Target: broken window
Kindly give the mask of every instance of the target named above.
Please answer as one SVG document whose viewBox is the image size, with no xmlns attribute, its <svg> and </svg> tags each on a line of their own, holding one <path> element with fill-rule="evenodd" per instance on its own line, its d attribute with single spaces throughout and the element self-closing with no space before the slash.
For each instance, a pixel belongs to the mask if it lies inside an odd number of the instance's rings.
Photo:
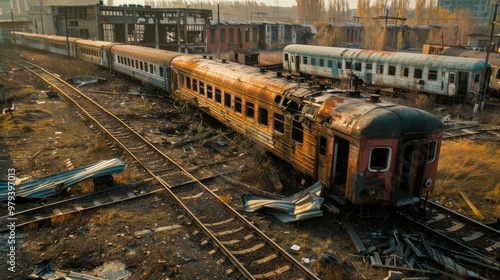
<svg viewBox="0 0 500 280">
<path fill-rule="evenodd" d="M 407 67 L 402 67 L 401 70 L 401 76 L 408 77 L 409 75 L 409 68 Z"/>
<path fill-rule="evenodd" d="M 246 112 L 246 117 L 252 119 L 254 118 L 254 104 L 250 102 L 246 102 L 246 109 L 245 114 Z"/>
<path fill-rule="evenodd" d="M 284 132 L 284 122 L 285 118 L 284 115 L 280 114 L 275 112 L 274 115 L 274 130 L 278 132 L 283 134 Z"/>
<path fill-rule="evenodd" d="M 437 71 L 435 70 L 429 70 L 428 75 L 428 80 L 437 80 Z"/>
<path fill-rule="evenodd" d="M 260 107 L 258 109 L 258 122 L 263 125 L 267 127 L 268 125 L 268 110 L 264 108 Z"/>
<path fill-rule="evenodd" d="M 215 99 L 216 103 L 221 103 L 222 101 L 222 99 L 221 90 L 216 88 L 215 91 Z"/>
<path fill-rule="evenodd" d="M 377 74 L 383 74 L 384 70 L 384 66 L 382 65 L 378 65 L 377 70 Z"/>
<path fill-rule="evenodd" d="M 224 106 L 230 108 L 231 108 L 231 97 L 230 93 L 225 93 L 224 96 Z"/>
<path fill-rule="evenodd" d="M 241 113 L 242 111 L 242 99 L 238 97 L 235 97 L 234 100 L 234 109 L 237 113 Z"/>
<path fill-rule="evenodd" d="M 371 149 L 370 153 L 368 170 L 371 172 L 383 172 L 388 170 L 389 169 L 391 154 L 392 149 L 389 147 L 377 147 Z"/>
<path fill-rule="evenodd" d="M 297 142 L 301 144 L 303 143 L 303 132 L 302 123 L 297 120 L 299 118 L 296 115 L 292 121 L 292 139 Z"/>
<path fill-rule="evenodd" d="M 284 103 L 283 101 L 283 106 L 285 110 L 293 114 L 300 113 L 302 110 L 302 105 L 296 102 L 291 99 L 285 98 Z"/>
<path fill-rule="evenodd" d="M 193 91 L 196 91 L 194 92 L 198 91 L 197 80 L 195 79 L 192 80 Z"/>
</svg>

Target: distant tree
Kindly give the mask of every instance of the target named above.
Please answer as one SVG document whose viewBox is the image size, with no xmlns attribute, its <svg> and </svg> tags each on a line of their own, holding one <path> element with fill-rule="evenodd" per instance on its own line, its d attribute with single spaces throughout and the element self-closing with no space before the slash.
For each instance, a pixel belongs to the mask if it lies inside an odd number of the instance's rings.
<svg viewBox="0 0 500 280">
<path fill-rule="evenodd" d="M 325 12 L 325 7 L 324 0 L 296 0 L 297 5 L 296 10 L 297 17 L 300 22 L 309 23 L 320 20 L 324 18 L 323 16 Z"/>
<path fill-rule="evenodd" d="M 340 22 L 348 21 L 350 16 L 349 5 L 347 0 L 329 0 L 328 4 L 327 15 L 329 21 Z"/>
</svg>

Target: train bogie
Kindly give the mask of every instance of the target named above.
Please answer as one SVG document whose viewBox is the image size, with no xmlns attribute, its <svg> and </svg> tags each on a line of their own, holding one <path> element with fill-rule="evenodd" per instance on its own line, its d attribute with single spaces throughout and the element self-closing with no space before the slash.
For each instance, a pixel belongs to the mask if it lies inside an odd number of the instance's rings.
<svg viewBox="0 0 500 280">
<path fill-rule="evenodd" d="M 452 58 L 435 55 L 428 55 L 409 53 L 398 53 L 381 51 L 300 45 L 289 45 L 283 49 L 283 67 L 291 73 L 323 77 L 334 79 L 361 79 L 364 83 L 382 87 L 387 87 L 407 91 L 415 91 L 445 96 L 469 97 L 480 92 L 482 72 L 485 68 L 489 69 L 489 65 L 486 66 L 484 60 L 468 58 Z"/>
</svg>

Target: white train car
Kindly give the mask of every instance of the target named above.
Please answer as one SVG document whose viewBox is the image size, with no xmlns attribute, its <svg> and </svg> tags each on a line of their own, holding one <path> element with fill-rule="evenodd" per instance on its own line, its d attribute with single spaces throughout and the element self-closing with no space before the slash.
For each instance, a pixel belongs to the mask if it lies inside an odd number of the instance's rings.
<svg viewBox="0 0 500 280">
<path fill-rule="evenodd" d="M 170 65 L 173 58 L 183 54 L 179 53 L 158 49 L 129 45 L 112 44 L 106 47 L 105 51 L 112 54 L 109 68 L 159 88 L 163 89 L 168 93 L 172 91 L 171 70 Z"/>
<path fill-rule="evenodd" d="M 74 42 L 77 44 L 76 51 L 77 58 L 84 60 L 103 67 L 109 67 L 109 61 L 111 56 L 109 52 L 110 46 L 117 43 L 108 42 L 82 39 L 80 39 Z"/>
<path fill-rule="evenodd" d="M 451 97 L 469 97 L 480 93 L 482 82 L 482 73 L 485 69 L 489 75 L 491 69 L 490 64 L 486 65 L 484 59 L 474 58 L 466 58 L 398 52 L 376 51 L 368 50 L 302 45 L 294 45 L 286 46 L 283 51 L 283 68 L 293 74 L 316 76 L 334 79 L 343 79 L 355 75 L 366 84 L 393 88 L 397 91 L 415 91 Z"/>
</svg>

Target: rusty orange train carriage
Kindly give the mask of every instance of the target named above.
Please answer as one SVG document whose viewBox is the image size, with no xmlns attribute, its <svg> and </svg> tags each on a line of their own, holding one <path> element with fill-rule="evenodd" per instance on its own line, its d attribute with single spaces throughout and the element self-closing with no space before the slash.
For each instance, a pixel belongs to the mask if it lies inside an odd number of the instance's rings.
<svg viewBox="0 0 500 280">
<path fill-rule="evenodd" d="M 433 190 L 435 181 L 444 124 L 435 116 L 422 110 L 384 102 L 376 98 L 368 98 L 331 89 L 323 89 L 290 80 L 276 73 L 263 71 L 258 68 L 214 59 L 208 56 L 186 54 L 144 47 L 107 42 L 91 42 L 82 39 L 69 42 L 74 58 L 83 59 L 153 85 L 170 95 L 176 94 L 237 132 L 247 136 L 290 164 L 298 172 L 323 184 L 326 194 L 335 195 L 357 205 L 392 205 L 398 207 L 409 205 L 419 205 L 423 195 Z M 12 44 L 48 51 L 53 36 L 43 36 L 17 32 L 12 34 Z"/>
</svg>

